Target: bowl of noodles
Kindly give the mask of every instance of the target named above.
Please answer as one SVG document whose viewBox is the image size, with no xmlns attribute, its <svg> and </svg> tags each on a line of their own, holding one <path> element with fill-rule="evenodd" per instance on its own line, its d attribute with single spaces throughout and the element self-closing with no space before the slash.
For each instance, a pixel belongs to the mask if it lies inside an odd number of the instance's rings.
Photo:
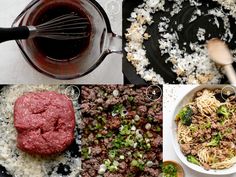
<svg viewBox="0 0 236 177">
<path fill-rule="evenodd" d="M 206 86 L 202 85 L 195 88 L 181 98 L 174 112 L 172 124 L 173 145 L 177 155 L 183 163 L 192 169 L 201 173 L 216 175 L 223 175 L 236 173 L 236 102 L 235 87 L 222 85 L 212 85 Z"/>
</svg>

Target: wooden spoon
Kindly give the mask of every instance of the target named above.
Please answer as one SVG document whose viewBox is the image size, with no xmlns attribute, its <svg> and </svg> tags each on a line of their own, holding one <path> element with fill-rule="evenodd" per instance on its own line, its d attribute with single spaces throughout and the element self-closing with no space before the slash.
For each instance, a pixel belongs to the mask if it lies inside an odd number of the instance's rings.
<svg viewBox="0 0 236 177">
<path fill-rule="evenodd" d="M 214 38 L 209 41 L 207 45 L 209 57 L 215 62 L 220 65 L 222 65 L 231 84 L 236 84 L 236 74 L 234 69 L 232 65 L 233 61 L 233 57 L 226 43 L 220 40 L 221 39 Z"/>
</svg>

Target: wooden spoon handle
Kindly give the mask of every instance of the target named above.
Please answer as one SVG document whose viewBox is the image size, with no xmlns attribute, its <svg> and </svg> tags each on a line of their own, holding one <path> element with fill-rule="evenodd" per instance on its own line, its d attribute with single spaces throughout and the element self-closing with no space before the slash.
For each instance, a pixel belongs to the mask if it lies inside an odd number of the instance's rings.
<svg viewBox="0 0 236 177">
<path fill-rule="evenodd" d="M 234 69 L 232 65 L 232 64 L 228 65 L 225 65 L 224 68 L 229 81 L 230 81 L 231 84 L 236 84 L 236 74 Z"/>
</svg>

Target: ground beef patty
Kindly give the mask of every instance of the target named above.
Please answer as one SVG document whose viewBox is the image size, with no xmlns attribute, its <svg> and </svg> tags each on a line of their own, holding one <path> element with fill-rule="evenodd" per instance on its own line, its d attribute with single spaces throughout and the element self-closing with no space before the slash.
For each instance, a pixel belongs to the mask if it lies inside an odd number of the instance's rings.
<svg viewBox="0 0 236 177">
<path fill-rule="evenodd" d="M 75 119 L 75 115 L 72 102 L 64 95 L 53 92 L 39 92 L 37 93 L 28 93 L 22 96 L 16 100 L 14 108 L 14 125 L 18 133 L 17 140 L 17 146 L 22 150 L 31 154 L 49 155 L 61 152 L 65 150 L 72 142 L 74 138 Z"/>
</svg>

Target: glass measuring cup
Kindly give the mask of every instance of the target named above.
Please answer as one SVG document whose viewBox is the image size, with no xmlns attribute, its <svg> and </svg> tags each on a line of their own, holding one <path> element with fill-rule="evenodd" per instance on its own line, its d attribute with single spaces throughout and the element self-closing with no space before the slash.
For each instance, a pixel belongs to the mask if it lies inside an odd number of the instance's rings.
<svg viewBox="0 0 236 177">
<path fill-rule="evenodd" d="M 59 60 L 47 56 L 40 51 L 35 44 L 33 39 L 22 40 L 18 40 L 17 43 L 22 53 L 27 61 L 37 70 L 42 73 L 54 78 L 61 79 L 71 79 L 84 76 L 94 70 L 105 58 L 108 54 L 113 53 L 122 53 L 122 38 L 112 32 L 110 23 L 108 18 L 105 12 L 101 6 L 94 0 L 66 0 L 68 1 L 60 0 L 33 0 L 23 11 L 16 19 L 11 27 L 26 26 L 33 25 L 35 20 L 42 11 L 50 6 L 61 3 L 65 4 L 82 9 L 89 19 L 91 24 L 91 33 L 88 46 L 84 52 L 80 53 L 74 57 L 63 60 Z"/>
</svg>

